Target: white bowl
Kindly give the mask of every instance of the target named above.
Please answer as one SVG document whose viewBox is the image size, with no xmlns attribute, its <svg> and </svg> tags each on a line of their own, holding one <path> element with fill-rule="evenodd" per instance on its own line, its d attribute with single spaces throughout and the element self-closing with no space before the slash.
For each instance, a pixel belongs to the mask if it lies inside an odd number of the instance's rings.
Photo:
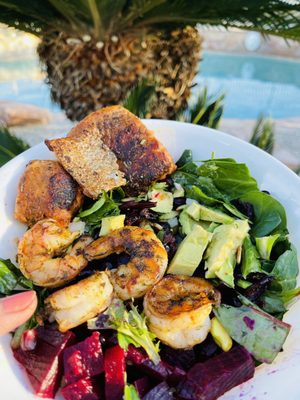
<svg viewBox="0 0 300 400">
<path fill-rule="evenodd" d="M 300 179 L 285 166 L 271 156 L 257 148 L 247 143 L 226 134 L 217 131 L 194 125 L 170 121 L 146 120 L 146 125 L 156 132 L 157 136 L 166 146 L 176 160 L 185 148 L 193 149 L 194 160 L 201 160 L 209 158 L 214 151 L 216 158 L 223 157 L 232 157 L 241 162 L 245 162 L 249 167 L 252 174 L 257 180 L 261 189 L 270 191 L 285 207 L 287 214 L 291 240 L 300 251 Z M 296 303 L 285 316 L 284 320 L 292 325 L 292 330 L 284 346 L 284 351 L 280 353 L 272 365 L 262 365 L 256 369 L 255 377 L 246 383 L 233 389 L 222 397 L 223 400 L 280 400 L 284 398 L 288 400 L 300 400 L 300 303 Z M 23 225 L 15 221 L 13 217 L 14 204 L 18 182 L 26 164 L 33 159 L 52 159 L 53 155 L 43 143 L 28 150 L 5 165 L 0 171 L 0 182 L 1 186 L 0 197 L 0 257 L 15 259 L 16 251 L 16 241 L 27 228 Z M 13 357 L 9 345 L 9 336 L 0 338 L 0 357 L 1 399 L 10 400 L 20 399 L 25 400 L 36 399 L 32 391 L 25 375 Z"/>
</svg>

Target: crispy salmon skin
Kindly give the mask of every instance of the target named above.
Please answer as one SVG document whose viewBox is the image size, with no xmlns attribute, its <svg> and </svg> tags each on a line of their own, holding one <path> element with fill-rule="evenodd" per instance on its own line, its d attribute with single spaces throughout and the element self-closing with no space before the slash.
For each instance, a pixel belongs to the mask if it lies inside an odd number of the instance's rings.
<svg viewBox="0 0 300 400">
<path fill-rule="evenodd" d="M 65 169 L 69 172 L 82 188 L 85 195 L 94 199 L 97 199 L 103 190 L 107 191 L 120 186 L 125 185 L 126 181 L 123 177 L 123 173 L 119 169 L 116 156 L 103 142 L 101 136 L 98 131 L 94 129 L 93 131 L 79 136 L 50 140 L 46 140 L 45 142 L 49 149 L 55 152 L 56 156 Z"/>
</svg>

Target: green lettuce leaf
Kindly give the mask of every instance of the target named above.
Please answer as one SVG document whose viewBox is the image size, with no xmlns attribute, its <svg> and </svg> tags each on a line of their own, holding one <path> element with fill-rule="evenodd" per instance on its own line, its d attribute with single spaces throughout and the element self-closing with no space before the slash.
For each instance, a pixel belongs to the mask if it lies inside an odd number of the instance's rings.
<svg viewBox="0 0 300 400">
<path fill-rule="evenodd" d="M 112 329 L 116 330 L 119 344 L 123 349 L 127 350 L 129 345 L 132 344 L 136 347 L 143 347 L 150 359 L 156 364 L 158 364 L 160 360 L 159 351 L 159 342 L 154 334 L 150 332 L 146 324 L 146 318 L 144 314 L 139 314 L 138 310 L 132 303 L 130 304 L 131 310 L 127 311 L 126 307 L 122 301 L 118 299 L 114 299 L 107 310 L 97 318 L 88 321 L 88 329 L 98 329 L 101 325 L 101 328 Z"/>
</svg>

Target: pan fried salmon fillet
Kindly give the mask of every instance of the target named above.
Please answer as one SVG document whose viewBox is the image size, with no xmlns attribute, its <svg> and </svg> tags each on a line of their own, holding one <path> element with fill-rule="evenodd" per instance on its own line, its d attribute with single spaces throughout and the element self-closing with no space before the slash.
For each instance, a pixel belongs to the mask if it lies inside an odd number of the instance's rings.
<svg viewBox="0 0 300 400">
<path fill-rule="evenodd" d="M 82 191 L 78 185 L 57 161 L 49 160 L 34 160 L 28 164 L 21 178 L 19 183 L 14 215 L 16 219 L 30 226 L 45 218 L 52 218 L 62 225 L 67 226 L 70 222 L 72 218 L 82 205 L 83 201 L 83 196 Z"/>
<path fill-rule="evenodd" d="M 127 193 L 134 194 L 140 192 L 148 187 L 153 181 L 162 180 L 177 168 L 171 156 L 167 150 L 144 125 L 141 120 L 127 110 L 120 106 L 109 106 L 101 109 L 90 114 L 75 126 L 69 133 L 68 137 L 77 137 L 81 135 L 95 135 L 95 131 L 99 133 L 103 142 L 116 156 L 120 170 L 124 173 L 128 186 Z"/>
</svg>

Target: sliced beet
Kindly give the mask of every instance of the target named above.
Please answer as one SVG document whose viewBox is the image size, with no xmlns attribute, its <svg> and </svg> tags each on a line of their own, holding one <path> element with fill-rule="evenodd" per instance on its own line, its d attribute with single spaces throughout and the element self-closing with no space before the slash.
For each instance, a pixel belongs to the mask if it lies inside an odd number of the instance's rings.
<svg viewBox="0 0 300 400">
<path fill-rule="evenodd" d="M 174 398 L 173 392 L 166 382 L 161 382 L 160 384 L 156 386 L 145 395 L 142 399 L 143 400 L 173 400 Z"/>
<path fill-rule="evenodd" d="M 183 400 L 215 400 L 227 391 L 253 377 L 255 368 L 254 362 L 250 354 L 247 350 L 240 346 L 233 347 L 233 349 L 226 353 L 224 352 L 203 363 L 197 363 L 187 374 L 186 379 L 180 382 L 177 389 L 179 398 Z"/>
<path fill-rule="evenodd" d="M 24 350 L 20 347 L 14 350 L 13 351 L 14 356 L 20 364 L 24 367 L 36 395 L 40 397 L 49 398 L 54 398 L 60 384 L 63 370 L 62 365 L 62 352 L 69 344 L 73 342 L 75 335 L 71 332 L 61 333 L 53 325 L 48 325 L 36 328 L 36 344 L 33 350 Z"/>
<path fill-rule="evenodd" d="M 125 352 L 118 344 L 116 346 L 108 348 L 105 352 L 104 359 L 105 381 L 105 396 L 106 400 L 122 400 L 123 398 L 126 379 L 126 375 Z"/>
<path fill-rule="evenodd" d="M 158 380 L 163 381 L 167 380 L 170 382 L 174 382 L 178 383 L 178 380 L 183 378 L 185 375 L 185 371 L 178 367 L 173 366 L 164 361 L 160 361 L 158 364 L 154 364 L 149 358 L 145 351 L 141 348 L 137 348 L 132 345 L 130 345 L 126 354 L 126 361 L 131 364 L 138 366 L 140 370 L 149 376 Z"/>
<path fill-rule="evenodd" d="M 199 344 L 194 347 L 194 351 L 196 356 L 196 360 L 199 361 L 203 362 L 215 356 L 221 352 L 221 350 L 219 346 L 217 346 L 214 340 L 211 335 L 210 333 L 205 340 L 205 341 Z"/>
<path fill-rule="evenodd" d="M 137 391 L 140 398 L 141 398 L 146 395 L 146 394 L 152 387 L 149 377 L 146 376 L 139 379 L 134 382 L 134 385 Z"/>
<path fill-rule="evenodd" d="M 66 386 L 62 388 L 61 392 L 63 396 L 66 400 L 99 400 L 100 398 L 99 393 L 95 384 L 91 379 L 87 378 L 83 378 Z"/>
<path fill-rule="evenodd" d="M 173 366 L 176 366 L 186 371 L 188 371 L 196 362 L 195 353 L 194 349 L 174 349 L 168 346 L 164 345 L 163 344 L 160 351 L 160 355 L 163 360 L 164 361 Z"/>
<path fill-rule="evenodd" d="M 65 380 L 67 384 L 78 381 L 83 378 L 89 378 L 98 375 L 103 372 L 104 368 L 104 364 L 103 357 L 102 348 L 100 340 L 100 332 L 94 332 L 91 336 L 85 339 L 85 340 L 74 345 L 65 350 L 64 355 L 64 374 Z"/>
</svg>

